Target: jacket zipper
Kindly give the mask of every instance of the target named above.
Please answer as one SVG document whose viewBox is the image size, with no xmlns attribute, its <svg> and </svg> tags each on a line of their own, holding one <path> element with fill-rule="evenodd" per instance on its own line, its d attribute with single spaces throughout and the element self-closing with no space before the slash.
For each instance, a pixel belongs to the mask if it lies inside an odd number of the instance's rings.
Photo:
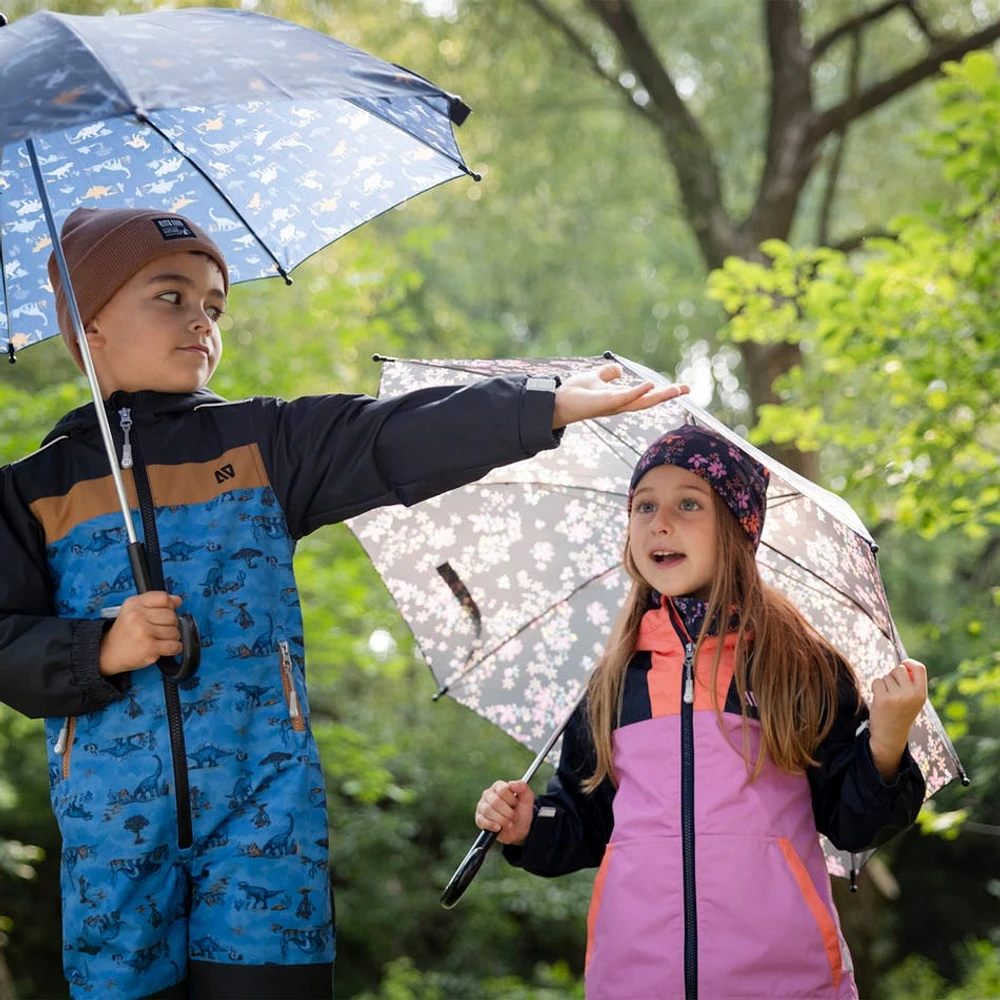
<svg viewBox="0 0 1000 1000">
<path fill-rule="evenodd" d="M 670 603 L 671 621 L 684 647 L 682 703 L 680 707 L 681 735 L 681 810 L 683 885 L 684 937 L 683 943 L 685 996 L 686 1000 L 698 1000 L 698 984 L 697 914 L 695 868 L 694 779 L 694 751 L 693 728 L 694 706 L 694 661 L 695 645 L 672 603 Z"/>
<path fill-rule="evenodd" d="M 142 523 L 145 549 L 153 585 L 160 590 L 164 587 L 162 564 L 150 486 L 138 439 L 130 435 L 133 430 L 131 407 L 122 407 L 118 412 L 123 438 L 122 468 L 132 468 Z M 162 679 L 174 777 L 174 790 L 178 829 L 178 848 L 185 849 L 193 845 L 193 827 L 190 800 L 190 788 L 178 684 L 163 675 Z"/>
<path fill-rule="evenodd" d="M 693 672 L 694 646 L 689 639 L 685 646 L 684 667 L 685 684 L 681 712 L 681 806 L 685 929 L 684 934 L 684 971 L 686 1000 L 697 1000 L 698 991 L 697 960 L 697 911 L 695 889 L 694 810 Z"/>
</svg>

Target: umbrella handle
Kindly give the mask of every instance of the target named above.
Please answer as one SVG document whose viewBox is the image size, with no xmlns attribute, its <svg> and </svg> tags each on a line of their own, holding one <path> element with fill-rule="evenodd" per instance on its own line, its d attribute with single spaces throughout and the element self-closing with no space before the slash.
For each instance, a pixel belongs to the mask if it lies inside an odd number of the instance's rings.
<svg viewBox="0 0 1000 1000">
<path fill-rule="evenodd" d="M 182 651 L 179 661 L 175 658 L 165 656 L 158 659 L 158 666 L 165 677 L 176 682 L 184 680 L 196 673 L 200 662 L 200 653 L 201 649 L 200 634 L 196 621 L 193 616 L 186 612 L 178 614 L 178 621 L 181 635 Z"/>
<path fill-rule="evenodd" d="M 449 909 L 454 907 L 481 867 L 490 848 L 497 836 L 496 832 L 488 831 L 482 831 L 455 872 L 442 894 L 440 902 L 442 907 Z"/>
<path fill-rule="evenodd" d="M 182 646 L 182 651 L 179 662 L 176 658 L 164 656 L 159 658 L 157 665 L 167 679 L 177 682 L 187 679 L 197 671 L 200 661 L 201 642 L 199 629 L 193 616 L 184 611 L 177 615 Z M 145 593 L 152 589 L 151 576 L 143 543 L 137 541 L 127 544 L 128 555 L 138 593 Z"/>
</svg>

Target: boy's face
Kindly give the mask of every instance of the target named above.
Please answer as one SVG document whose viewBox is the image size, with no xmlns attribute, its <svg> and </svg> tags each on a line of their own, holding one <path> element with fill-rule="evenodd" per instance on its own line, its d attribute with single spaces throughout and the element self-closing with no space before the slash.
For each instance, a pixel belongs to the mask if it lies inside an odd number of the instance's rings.
<svg viewBox="0 0 1000 1000">
<path fill-rule="evenodd" d="M 189 393 L 205 386 L 215 371 L 223 351 L 217 322 L 226 308 L 223 276 L 214 260 L 198 252 L 180 252 L 153 260 L 123 285 L 87 326 L 88 341 L 101 389 L 106 398 L 116 391 L 135 392 L 145 390 L 176 393 Z"/>
</svg>

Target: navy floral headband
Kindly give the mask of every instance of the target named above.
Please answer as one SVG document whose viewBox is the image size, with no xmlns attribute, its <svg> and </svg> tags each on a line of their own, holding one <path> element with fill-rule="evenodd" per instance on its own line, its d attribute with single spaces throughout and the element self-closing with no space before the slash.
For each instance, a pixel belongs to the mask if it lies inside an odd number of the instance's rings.
<svg viewBox="0 0 1000 1000">
<path fill-rule="evenodd" d="M 766 467 L 713 431 L 691 425 L 684 425 L 663 435 L 649 446 L 638 461 L 630 482 L 628 494 L 628 510 L 631 511 L 633 494 L 641 478 L 653 467 L 664 465 L 678 466 L 694 473 L 707 482 L 737 518 L 755 548 L 759 545 L 764 523 L 767 487 L 770 475 Z"/>
</svg>

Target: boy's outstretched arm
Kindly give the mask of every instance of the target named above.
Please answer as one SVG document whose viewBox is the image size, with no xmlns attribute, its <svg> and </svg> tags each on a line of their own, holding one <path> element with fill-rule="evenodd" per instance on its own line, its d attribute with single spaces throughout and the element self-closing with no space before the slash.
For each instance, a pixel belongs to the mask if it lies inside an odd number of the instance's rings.
<svg viewBox="0 0 1000 1000">
<path fill-rule="evenodd" d="M 621 366 L 611 363 L 591 372 L 579 373 L 564 380 L 555 392 L 555 404 L 552 427 L 557 430 L 571 423 L 586 419 L 645 409 L 689 392 L 689 387 L 685 383 L 656 388 L 652 382 L 645 382 L 637 386 L 612 385 L 622 374 Z"/>
</svg>

